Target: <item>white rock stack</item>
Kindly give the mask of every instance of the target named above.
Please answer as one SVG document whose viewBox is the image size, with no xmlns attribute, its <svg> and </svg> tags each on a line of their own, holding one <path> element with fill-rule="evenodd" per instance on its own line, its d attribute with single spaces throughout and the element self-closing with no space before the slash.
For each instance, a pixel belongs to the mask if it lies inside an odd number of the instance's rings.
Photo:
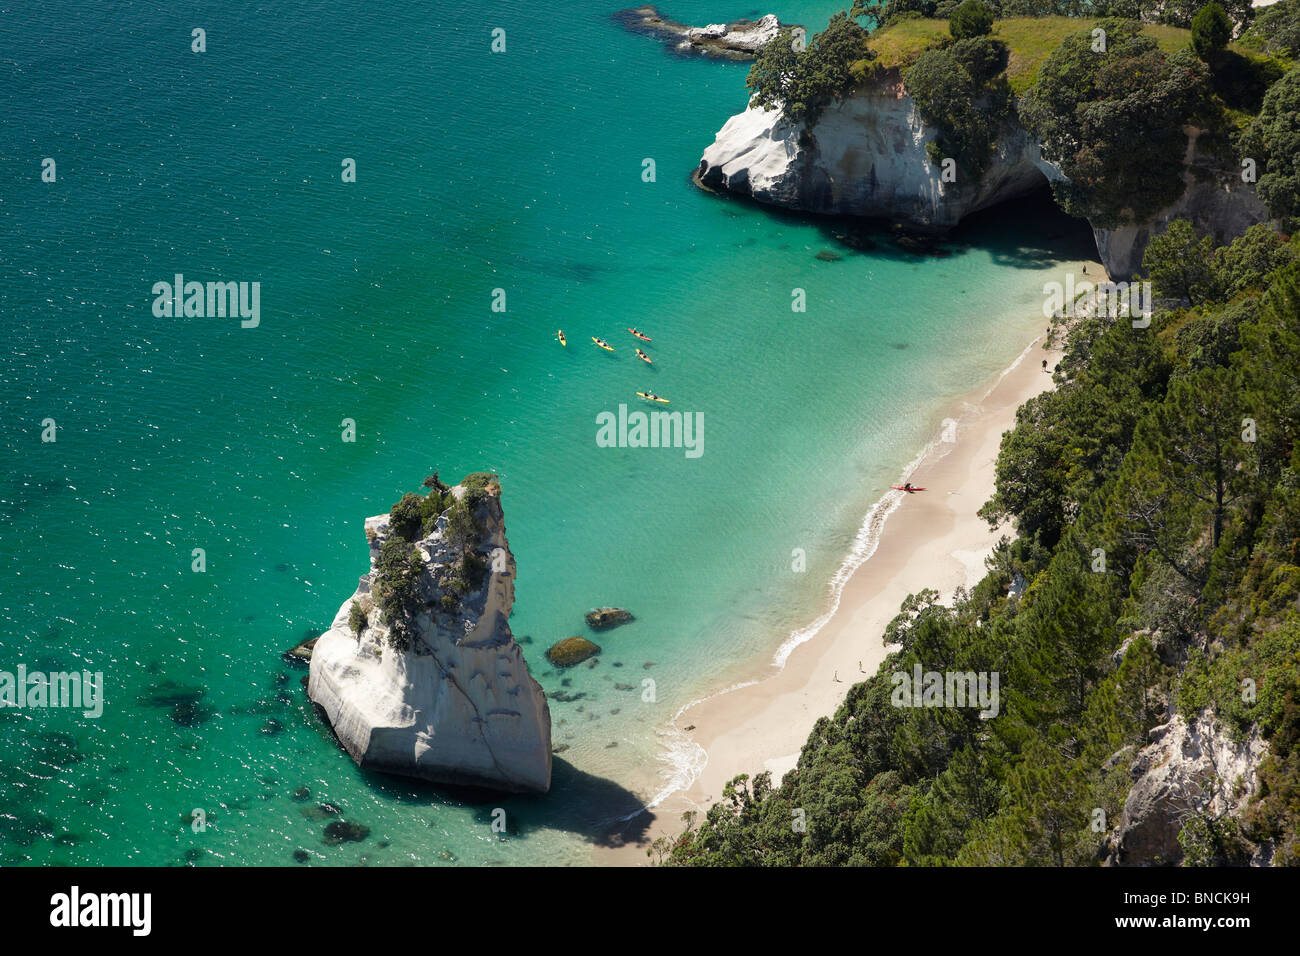
<svg viewBox="0 0 1300 956">
<path fill-rule="evenodd" d="M 484 534 L 471 548 L 487 567 L 478 590 L 461 594 L 450 611 L 442 604 L 451 570 L 462 553 L 449 539 L 445 511 L 430 534 L 414 543 L 424 566 L 416 583 L 417 610 L 408 615 L 411 637 L 409 650 L 390 646 L 390 631 L 370 596 L 380 550 L 392 532 L 388 514 L 370 518 L 364 523 L 371 546 L 371 570 L 338 612 L 329 630 L 317 641 L 311 658 L 308 694 L 323 709 L 344 748 L 361 767 L 440 782 L 516 792 L 546 792 L 550 785 L 552 757 L 550 715 L 544 692 L 531 676 L 507 623 L 514 600 L 515 562 L 506 538 L 498 485 L 476 493 L 472 511 Z M 366 625 L 358 636 L 349 623 L 354 601 L 366 614 Z M 459 485 L 451 491 L 460 500 L 469 493 Z"/>
</svg>

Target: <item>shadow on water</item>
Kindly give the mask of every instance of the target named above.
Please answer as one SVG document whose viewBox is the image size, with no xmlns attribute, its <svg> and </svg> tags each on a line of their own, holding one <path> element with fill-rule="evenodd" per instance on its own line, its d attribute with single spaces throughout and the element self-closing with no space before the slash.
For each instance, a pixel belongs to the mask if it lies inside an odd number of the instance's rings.
<svg viewBox="0 0 1300 956">
<path fill-rule="evenodd" d="M 551 787 L 547 794 L 510 794 L 485 788 L 434 783 L 361 768 L 356 770 L 360 780 L 376 795 L 414 809 L 444 807 L 471 809 L 477 824 L 504 826 L 504 835 L 525 840 L 533 832 L 560 831 L 579 836 L 594 846 L 617 847 L 642 841 L 652 819 L 640 797 L 612 780 L 588 773 L 559 757 L 553 755 Z M 320 706 L 305 700 L 301 715 L 342 754 L 342 745 Z"/>
<path fill-rule="evenodd" d="M 543 795 L 506 794 L 485 788 L 439 784 L 393 776 L 370 770 L 359 770 L 360 776 L 372 790 L 388 799 L 413 806 L 447 806 L 471 809 L 476 823 L 489 827 L 499 820 L 507 837 L 526 838 L 535 831 L 557 830 L 577 835 L 596 846 L 613 847 L 641 841 L 651 821 L 651 814 L 638 812 L 644 807 L 641 798 L 614 781 L 585 772 L 561 758 L 553 757 L 551 790 Z"/>
<path fill-rule="evenodd" d="M 815 226 L 823 235 L 828 247 L 813 256 L 830 264 L 858 254 L 868 254 L 875 259 L 900 262 L 919 262 L 927 258 L 949 258 L 975 249 L 988 250 L 996 264 L 1022 268 L 1042 268 L 1062 260 L 1091 260 L 1099 257 L 1095 239 L 1087 221 L 1068 215 L 1057 206 L 1045 177 L 1041 186 L 1029 193 L 967 216 L 956 228 L 942 235 L 920 233 L 888 220 L 849 216 L 830 216 L 791 210 L 758 202 L 751 197 L 698 187 L 724 205 L 724 215 L 744 215 L 741 210 L 760 211 L 778 223 L 793 226 Z"/>
</svg>

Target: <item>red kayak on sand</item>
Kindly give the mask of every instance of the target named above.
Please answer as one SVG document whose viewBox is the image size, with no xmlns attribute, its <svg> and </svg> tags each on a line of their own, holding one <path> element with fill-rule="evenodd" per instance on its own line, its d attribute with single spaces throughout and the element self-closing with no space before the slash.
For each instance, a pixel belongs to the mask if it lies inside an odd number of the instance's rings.
<svg viewBox="0 0 1300 956">
<path fill-rule="evenodd" d="M 910 492 L 924 491 L 928 489 L 924 487 L 912 486 L 908 487 L 897 485 L 892 485 L 891 488 L 897 490 L 902 490 Z"/>
</svg>

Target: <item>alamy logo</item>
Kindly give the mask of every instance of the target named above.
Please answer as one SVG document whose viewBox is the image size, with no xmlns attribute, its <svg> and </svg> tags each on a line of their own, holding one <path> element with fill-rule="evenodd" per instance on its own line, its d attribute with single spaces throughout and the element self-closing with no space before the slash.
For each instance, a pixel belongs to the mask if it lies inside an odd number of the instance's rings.
<svg viewBox="0 0 1300 956">
<path fill-rule="evenodd" d="M 103 673 L 99 672 L 28 672 L 25 665 L 19 663 L 16 673 L 0 670 L 0 708 L 34 709 L 47 707 L 81 709 L 85 718 L 99 718 L 103 712 Z"/>
<path fill-rule="evenodd" d="M 135 936 L 148 936 L 151 931 L 151 893 L 81 893 L 78 886 L 73 885 L 69 893 L 56 893 L 51 898 L 50 924 L 54 927 L 68 928 L 85 927 L 131 927 Z"/>
<path fill-rule="evenodd" d="M 153 316 L 171 318 L 240 317 L 242 328 L 256 328 L 260 323 L 260 282 L 185 281 L 182 274 L 175 274 L 174 282 L 160 281 L 153 284 L 152 291 L 154 297 Z"/>
<path fill-rule="evenodd" d="M 1133 282 L 1107 282 L 1095 284 L 1086 280 L 1076 284 L 1072 273 L 1067 273 L 1065 283 L 1048 282 L 1043 285 L 1044 302 L 1043 313 L 1047 319 L 1057 315 L 1072 316 L 1076 315 L 1076 301 L 1094 292 L 1098 313 L 1114 318 L 1125 316 L 1136 317 L 1132 325 L 1136 328 L 1146 328 L 1153 309 L 1152 285 L 1149 281 Z"/>
<path fill-rule="evenodd" d="M 603 411 L 596 416 L 597 431 L 596 440 L 597 447 L 644 448 L 684 448 L 686 458 L 699 458 L 703 453 L 703 413 L 654 411 L 648 413 L 640 410 L 629 412 L 626 404 L 619 404 L 618 413 Z"/>
<path fill-rule="evenodd" d="M 999 696 L 999 672 L 923 672 L 920 664 L 915 664 L 911 675 L 904 671 L 895 671 L 891 678 L 894 687 L 891 693 L 891 704 L 896 707 L 943 707 L 950 708 L 981 707 L 980 716 L 984 718 L 995 718 L 1000 711 Z"/>
</svg>

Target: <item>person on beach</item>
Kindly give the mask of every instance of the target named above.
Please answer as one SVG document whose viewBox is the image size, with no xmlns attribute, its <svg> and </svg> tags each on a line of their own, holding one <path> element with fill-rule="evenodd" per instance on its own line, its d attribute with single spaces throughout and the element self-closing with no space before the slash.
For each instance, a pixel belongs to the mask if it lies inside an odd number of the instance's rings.
<svg viewBox="0 0 1300 956">
<path fill-rule="evenodd" d="M 1045 358 L 1042 362 L 1042 368 L 1045 373 L 1048 369 L 1048 362 Z"/>
<path fill-rule="evenodd" d="M 910 493 L 912 490 L 912 486 L 910 481 L 905 483 L 903 490 Z"/>
</svg>

